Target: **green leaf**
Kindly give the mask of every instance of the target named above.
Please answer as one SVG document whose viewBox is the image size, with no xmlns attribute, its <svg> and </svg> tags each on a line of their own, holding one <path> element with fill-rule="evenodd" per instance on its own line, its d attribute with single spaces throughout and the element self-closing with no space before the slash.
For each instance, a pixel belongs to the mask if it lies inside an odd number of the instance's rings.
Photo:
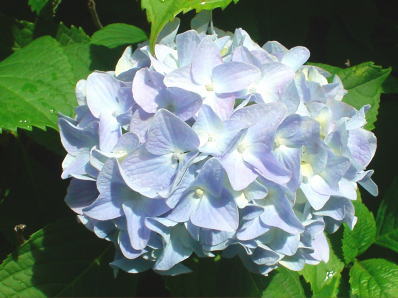
<svg viewBox="0 0 398 298">
<path fill-rule="evenodd" d="M 189 11 L 194 9 L 198 12 L 202 10 L 209 10 L 217 8 L 221 8 L 223 9 L 233 1 L 237 4 L 238 0 L 166 0 L 141 0 L 141 7 L 146 10 L 147 18 L 151 25 L 150 41 L 151 51 L 153 52 L 156 41 L 159 34 L 163 28 L 169 21 L 173 20 L 176 15 L 182 12 L 185 13 Z"/>
<path fill-rule="evenodd" d="M 342 243 L 342 247 L 344 259 L 347 264 L 355 260 L 356 257 L 364 252 L 375 242 L 376 238 L 376 223 L 373 215 L 364 204 L 358 201 L 353 201 L 355 209 L 355 213 L 358 218 L 358 220 L 353 230 L 350 230 L 348 226 L 344 225 L 343 239 Z"/>
<path fill-rule="evenodd" d="M 74 219 L 67 219 L 46 227 L 36 232 L 13 254 L 8 257 L 0 266 L 0 296 L 5 297 L 17 296 L 22 297 L 85 296 L 114 296 L 118 295 L 129 296 L 134 296 L 136 285 L 136 276 L 124 274 L 114 279 L 113 272 L 108 263 L 112 254 L 113 246 L 104 240 L 97 239 Z"/>
<path fill-rule="evenodd" d="M 398 266 L 395 264 L 384 259 L 369 259 L 364 261 L 356 262 L 354 264 L 350 271 L 350 280 L 352 295 L 359 297 L 398 297 Z"/>
<path fill-rule="evenodd" d="M 344 268 L 344 264 L 335 254 L 330 245 L 330 254 L 328 263 L 321 262 L 320 264 L 316 265 L 305 265 L 304 269 L 300 273 L 304 278 L 311 286 L 314 296 L 335 297 L 337 296 L 341 277 L 341 273 Z"/>
<path fill-rule="evenodd" d="M 269 284 L 262 293 L 261 297 L 306 297 L 304 291 L 303 287 L 300 281 L 300 277 L 298 273 L 294 271 L 289 270 L 285 268 L 281 267 L 277 271 L 275 275 L 273 275 L 271 280 Z"/>
<path fill-rule="evenodd" d="M 383 246 L 392 250 L 398 253 L 398 203 L 397 205 L 398 197 L 398 177 L 395 177 L 394 181 L 387 191 L 378 209 L 377 214 L 376 220 L 377 224 L 377 233 L 376 244 Z"/>
<path fill-rule="evenodd" d="M 110 48 L 114 48 L 119 46 L 128 44 L 132 44 L 146 40 L 147 36 L 145 32 L 141 29 L 137 27 L 132 25 L 119 23 L 115 23 L 106 26 L 95 32 L 92 36 L 91 41 L 93 44 L 105 46 Z"/>
<path fill-rule="evenodd" d="M 31 8 L 32 11 L 39 15 L 44 11 L 47 10 L 51 11 L 52 14 L 55 14 L 55 12 L 62 0 L 29 0 L 28 3 Z"/>
<path fill-rule="evenodd" d="M 366 117 L 368 122 L 366 128 L 370 130 L 374 129 L 374 123 L 376 122 L 381 94 L 383 90 L 382 85 L 389 75 L 391 71 L 391 68 L 384 69 L 380 66 L 375 65 L 373 62 L 366 62 L 355 66 L 344 69 L 324 64 L 313 64 L 339 76 L 348 92 L 342 100 L 358 109 L 367 104 L 371 104 L 371 108 L 367 113 Z"/>
<path fill-rule="evenodd" d="M 81 79 L 86 78 L 92 68 L 92 60 L 90 46 L 90 38 L 82 29 L 73 26 L 69 28 L 62 23 L 58 25 L 57 33 L 55 37 L 62 47 L 64 53 L 67 57 L 70 64 L 72 68 L 73 78 L 74 83 Z"/>
<path fill-rule="evenodd" d="M 5 129 L 14 130 L 18 127 L 29 129 L 33 126 L 43 128 L 46 126 L 57 128 L 57 112 L 61 112 L 68 115 L 72 114 L 75 105 L 74 90 L 75 81 L 73 76 L 72 69 L 67 57 L 58 42 L 50 37 L 46 36 L 37 39 L 24 48 L 16 52 L 0 63 L 0 101 L 2 108 L 0 111 L 0 127 Z"/>
</svg>

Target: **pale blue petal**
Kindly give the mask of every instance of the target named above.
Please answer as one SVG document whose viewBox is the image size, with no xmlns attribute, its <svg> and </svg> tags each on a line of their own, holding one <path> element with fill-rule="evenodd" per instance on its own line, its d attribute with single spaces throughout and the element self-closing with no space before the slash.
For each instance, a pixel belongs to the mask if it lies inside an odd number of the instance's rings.
<svg viewBox="0 0 398 298">
<path fill-rule="evenodd" d="M 85 128 L 81 128 L 76 126 L 75 124 L 63 117 L 60 117 L 58 121 L 58 125 L 60 129 L 60 135 L 62 144 L 69 154 L 75 154 L 83 150 L 89 150 L 93 147 L 97 145 L 99 141 L 98 132 L 98 123 L 92 123 L 89 127 Z"/>
<path fill-rule="evenodd" d="M 166 216 L 167 219 L 172 220 L 178 222 L 187 222 L 189 219 L 194 210 L 196 209 L 199 204 L 200 200 L 196 199 L 191 196 L 186 195 L 184 198 L 182 198 L 172 211 L 168 214 Z"/>
<path fill-rule="evenodd" d="M 260 69 L 252 65 L 246 63 L 238 62 L 226 62 L 214 68 L 212 75 L 212 80 L 214 87 L 215 93 L 232 93 L 244 90 L 252 84 L 256 82 L 260 79 L 261 75 Z"/>
<path fill-rule="evenodd" d="M 339 197 L 331 197 L 325 205 L 320 210 L 314 211 L 314 215 L 325 216 L 330 217 L 334 219 L 334 220 L 341 221 L 346 217 L 347 211 L 348 213 L 353 209 L 353 205 L 351 201 L 347 199 Z"/>
<path fill-rule="evenodd" d="M 267 63 L 262 66 L 261 71 L 261 79 L 255 87 L 255 91 L 261 95 L 264 102 L 269 102 L 276 101 L 280 99 L 280 94 L 282 94 L 284 89 L 293 81 L 295 76 L 295 72 L 290 68 L 280 63 Z"/>
<path fill-rule="evenodd" d="M 164 108 L 175 114 L 177 116 L 184 121 L 188 120 L 196 114 L 200 108 L 202 104 L 202 100 L 200 95 L 196 93 L 192 92 L 179 88 L 172 87 L 168 88 L 165 97 L 158 101 L 159 107 Z"/>
<path fill-rule="evenodd" d="M 279 261 L 279 264 L 293 271 L 301 271 L 304 267 L 305 264 L 304 259 L 301 255 L 296 255 L 292 256 L 287 256 L 283 258 L 283 259 Z"/>
<path fill-rule="evenodd" d="M 91 218 L 99 220 L 108 220 L 117 218 L 123 215 L 121 207 L 121 202 L 112 198 L 110 195 L 104 195 L 100 194 L 96 200 L 92 204 L 87 207 L 83 209 L 83 214 Z"/>
<path fill-rule="evenodd" d="M 127 132 L 122 135 L 119 139 L 117 144 L 116 145 L 113 149 L 113 153 L 114 153 L 121 156 L 126 155 L 133 152 L 134 150 L 138 148 L 139 144 L 139 140 L 137 135 L 133 133 L 129 132 Z"/>
<path fill-rule="evenodd" d="M 243 160 L 242 156 L 237 150 L 233 150 L 220 159 L 220 161 L 227 173 L 228 177 L 233 189 L 237 191 L 242 190 L 252 183 L 258 176 L 255 172 L 248 167 Z"/>
<path fill-rule="evenodd" d="M 131 121 L 130 126 L 130 132 L 134 133 L 138 136 L 140 143 L 144 143 L 146 139 L 146 134 L 151 125 L 153 118 L 154 114 L 148 113 L 147 113 L 139 107 L 138 109 L 134 111 Z"/>
<path fill-rule="evenodd" d="M 277 138 L 280 138 L 284 145 L 297 148 L 303 145 L 307 145 L 315 140 L 319 139 L 320 134 L 319 123 L 308 117 L 304 117 L 294 114 L 287 117 L 281 124 L 278 128 L 277 134 Z"/>
<path fill-rule="evenodd" d="M 263 46 L 263 48 L 271 54 L 278 58 L 280 61 L 284 55 L 288 52 L 288 49 L 278 42 L 276 41 L 267 41 Z"/>
<path fill-rule="evenodd" d="M 322 208 L 330 198 L 330 195 L 321 194 L 314 191 L 310 184 L 306 183 L 302 183 L 300 186 L 301 189 L 311 206 L 313 209 L 318 210 Z"/>
<path fill-rule="evenodd" d="M 136 213 L 134 209 L 134 204 L 136 200 L 130 200 L 124 202 L 122 206 L 125 217 L 126 215 L 127 225 L 127 229 L 131 245 L 133 249 L 137 250 L 141 250 L 145 248 L 149 240 L 151 231 L 145 226 L 145 216 Z M 149 200 L 151 199 L 146 199 Z"/>
<path fill-rule="evenodd" d="M 183 67 L 191 64 L 192 60 L 194 54 L 196 49 L 200 42 L 200 37 L 198 33 L 194 30 L 190 30 L 185 32 L 178 35 L 177 34 L 176 41 L 176 47 L 177 47 L 179 67 Z"/>
<path fill-rule="evenodd" d="M 266 104 L 253 104 L 235 111 L 228 122 L 229 127 L 237 129 L 241 129 L 250 127 L 260 123 L 263 124 L 263 128 L 269 130 L 276 130 L 276 129 L 285 116 L 287 111 L 286 107 L 285 107 L 279 103 L 268 103 Z"/>
<path fill-rule="evenodd" d="M 290 256 L 294 255 L 297 251 L 300 243 L 299 238 L 300 240 L 300 235 L 292 235 L 278 229 L 271 229 L 270 231 L 261 236 L 258 240 L 259 242 L 267 245 L 273 250 L 278 253 Z"/>
<path fill-rule="evenodd" d="M 288 182 L 291 177 L 291 172 L 284 168 L 284 167 L 275 157 L 272 153 L 267 153 L 256 149 L 252 149 L 250 153 L 243 155 L 244 161 L 248 163 L 255 172 L 265 178 L 273 182 L 280 184 L 284 184 Z"/>
<path fill-rule="evenodd" d="M 65 203 L 75 212 L 82 215 L 82 210 L 86 207 L 90 205 L 98 196 L 98 192 L 95 181 L 80 180 L 78 179 L 72 179 L 69 184 L 65 198 Z"/>
<path fill-rule="evenodd" d="M 250 64 L 259 68 L 261 67 L 262 63 L 264 63 L 264 61 L 259 60 L 246 48 L 242 46 L 240 46 L 235 49 L 234 50 L 232 56 L 232 61 L 235 62 L 240 62 L 248 64 Z"/>
<path fill-rule="evenodd" d="M 213 68 L 222 63 L 222 60 L 220 55 L 220 51 L 210 36 L 206 36 L 208 37 L 203 38 L 199 45 L 194 53 L 192 61 L 191 72 L 193 78 L 196 83 L 202 85 L 206 85 L 211 83 L 211 77 L 213 70 Z"/>
<path fill-rule="evenodd" d="M 205 193 L 209 192 L 213 196 L 217 197 L 220 196 L 224 186 L 224 182 L 226 177 L 225 171 L 219 161 L 214 158 L 210 158 L 212 159 L 207 160 L 199 172 L 199 173 L 195 180 L 192 184 L 192 187 L 196 186 L 204 189 Z"/>
<path fill-rule="evenodd" d="M 128 82 L 131 82 L 137 70 L 143 67 L 149 66 L 150 60 L 144 48 L 138 48 L 133 52 L 131 46 L 128 46 L 124 51 L 121 57 L 118 61 L 115 68 L 115 76 L 120 80 Z"/>
<path fill-rule="evenodd" d="M 254 252 L 252 256 L 251 257 L 254 263 L 258 265 L 266 265 L 270 266 L 275 264 L 280 260 L 280 256 L 276 253 L 270 249 L 266 249 L 261 247 L 258 247 Z"/>
<path fill-rule="evenodd" d="M 124 86 L 122 83 L 114 78 L 112 74 L 104 72 L 94 72 L 88 76 L 86 84 L 87 104 L 90 110 L 95 117 L 99 118 L 101 114 L 106 113 L 120 113 L 120 109 L 118 100 L 120 88 Z"/>
<path fill-rule="evenodd" d="M 290 67 L 295 71 L 299 69 L 305 63 L 306 63 L 310 56 L 310 51 L 306 48 L 301 46 L 297 46 L 297 47 L 292 48 L 286 53 L 285 54 L 281 60 L 282 63 Z"/>
<path fill-rule="evenodd" d="M 225 190 L 219 197 L 215 197 L 210 194 L 206 194 L 200 199 L 200 203 L 191 215 L 190 219 L 193 224 L 200 227 L 222 231 L 230 232 L 234 232 L 238 228 L 239 220 L 239 216 L 237 207 L 231 195 Z"/>
<path fill-rule="evenodd" d="M 203 95 L 204 89 L 205 91 L 204 87 L 195 83 L 191 75 L 191 68 L 187 66 L 185 67 L 179 68 L 167 74 L 164 79 L 164 84 L 168 87 L 176 87 L 191 91 Z"/>
<path fill-rule="evenodd" d="M 73 156 L 69 154 L 65 157 L 63 164 L 62 163 L 63 171 L 61 177 L 62 179 L 66 179 L 72 177 L 74 177 L 83 180 L 92 180 L 94 179 L 88 176 L 89 158 L 90 160 L 89 152 L 85 151 L 82 152 L 80 152 L 77 156 Z"/>
<path fill-rule="evenodd" d="M 363 187 L 373 196 L 378 196 L 378 187 L 375 183 L 371 178 L 374 172 L 373 170 L 371 170 L 364 172 L 365 175 L 357 182 Z"/>
<path fill-rule="evenodd" d="M 145 252 L 142 250 L 138 250 L 134 249 L 131 245 L 131 241 L 129 235 L 126 231 L 121 231 L 119 232 L 118 243 L 119 247 L 122 253 L 126 258 L 131 259 L 135 259 L 143 254 Z"/>
<path fill-rule="evenodd" d="M 161 91 L 166 87 L 163 83 L 163 75 L 156 72 L 147 68 L 143 68 L 137 72 L 134 78 L 132 86 L 133 94 L 135 102 L 147 113 L 156 113 L 158 106 L 157 102 L 161 95 Z"/>
<path fill-rule="evenodd" d="M 177 163 L 173 161 L 172 154 L 162 155 L 154 155 L 148 152 L 145 148 L 142 147 L 135 151 L 123 159 L 121 163 L 122 174 L 127 185 L 132 189 L 147 197 L 154 198 L 158 196 L 160 192 L 167 191 L 172 184 L 177 171 Z"/>
<path fill-rule="evenodd" d="M 163 109 L 158 111 L 153 120 L 147 134 L 147 141 L 145 146 L 148 151 L 153 154 L 159 155 L 177 152 L 195 151 L 199 145 L 200 141 L 195 132 L 184 122 L 176 116 L 168 111 Z"/>
<path fill-rule="evenodd" d="M 116 144 L 117 144 L 122 134 L 122 130 L 120 125 L 117 120 L 113 115 L 107 113 L 100 115 L 99 128 L 99 147 L 101 151 L 107 152 L 111 152 Z"/>
<path fill-rule="evenodd" d="M 367 167 L 374 155 L 376 150 L 376 143 L 377 141 L 375 135 L 371 132 L 364 129 L 357 129 L 349 131 L 347 148 L 350 153 L 352 162 L 354 163 L 354 166 L 361 170 Z"/>
<path fill-rule="evenodd" d="M 170 236 L 170 240 L 165 242 L 165 246 L 162 253 L 155 264 L 154 267 L 155 270 L 168 270 L 180 262 L 188 258 L 192 254 L 193 250 L 193 240 L 185 228 L 183 224 L 179 224 L 172 228 L 171 227 Z"/>
<path fill-rule="evenodd" d="M 261 221 L 259 217 L 257 217 L 244 223 L 239 229 L 237 233 L 237 239 L 244 241 L 247 240 L 251 240 L 256 238 L 264 234 L 269 231 L 271 227 L 270 227 L 266 225 Z"/>
<path fill-rule="evenodd" d="M 268 184 L 269 193 L 267 197 L 262 201 L 261 205 L 264 209 L 264 213 L 260 217 L 263 223 L 269 226 L 276 227 L 285 231 L 292 234 L 299 234 L 305 230 L 303 226 L 294 213 L 291 205 L 284 193 L 287 190 L 281 189 L 276 185 L 272 186 Z"/>
</svg>

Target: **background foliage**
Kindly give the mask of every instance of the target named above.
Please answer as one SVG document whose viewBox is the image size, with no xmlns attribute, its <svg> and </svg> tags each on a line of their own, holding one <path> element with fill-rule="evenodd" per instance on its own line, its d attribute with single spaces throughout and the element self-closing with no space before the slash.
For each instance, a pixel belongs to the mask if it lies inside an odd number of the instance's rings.
<svg viewBox="0 0 398 298">
<path fill-rule="evenodd" d="M 395 120 L 398 113 L 398 20 L 391 1 L 364 0 L 336 1 L 200 0 L 120 0 L 108 1 L 14 0 L 2 4 L 0 13 L 0 162 L 0 296 L 195 296 L 340 297 L 351 296 L 370 297 L 398 297 L 398 187 Z M 60 180 L 61 164 L 64 153 L 56 129 L 57 112 L 72 115 L 75 104 L 74 87 L 77 80 L 86 76 L 93 70 L 112 70 L 125 46 L 149 39 L 153 43 L 163 26 L 181 12 L 187 13 L 182 18 L 182 29 L 187 29 L 195 10 L 214 9 L 214 20 L 217 27 L 232 31 L 237 27 L 243 27 L 260 44 L 268 40 L 277 40 L 287 46 L 304 45 L 312 51 L 311 62 L 322 63 L 322 67 L 340 76 L 349 93 L 344 100 L 357 108 L 369 102 L 373 107 L 368 114 L 368 129 L 374 129 L 378 139 L 378 151 L 370 167 L 375 169 L 375 178 L 380 190 L 379 198 L 370 198 L 364 191 L 362 200 L 354 203 L 359 221 L 352 232 L 346 226 L 330 237 L 332 251 L 329 263 L 306 267 L 299 273 L 280 268 L 267 278 L 248 273 L 238 260 L 225 260 L 218 257 L 213 260 L 192 258 L 187 261 L 194 271 L 191 275 L 163 278 L 151 272 L 135 275 L 120 273 L 116 279 L 108 263 L 112 258 L 113 248 L 105 241 L 101 241 L 77 223 L 74 216 L 63 203 L 67 182 Z M 26 228 L 14 230 L 21 223 Z"/>
</svg>

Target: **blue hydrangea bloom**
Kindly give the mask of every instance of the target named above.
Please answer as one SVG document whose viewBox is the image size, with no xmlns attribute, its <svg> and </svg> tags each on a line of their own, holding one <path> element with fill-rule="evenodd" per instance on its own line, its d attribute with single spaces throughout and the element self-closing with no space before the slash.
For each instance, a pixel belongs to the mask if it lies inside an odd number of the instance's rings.
<svg viewBox="0 0 398 298">
<path fill-rule="evenodd" d="M 270 41 L 261 47 L 241 28 L 232 33 L 224 32 L 209 25 L 209 15 L 203 12 L 192 20 L 192 30 L 177 34 L 179 23 L 178 19 L 168 25 L 161 34 L 153 56 L 147 44 L 141 44 L 134 51 L 130 46 L 125 50 L 114 71 L 93 73 L 76 84 L 77 105 L 75 118 L 59 115 L 60 138 L 67 152 L 63 165 L 62 179 L 71 178 L 65 201 L 84 225 L 99 237 L 114 243 L 116 250 L 111 267 L 133 273 L 151 269 L 160 274 L 173 275 L 191 272 L 182 262 L 193 254 L 199 257 L 214 257 L 217 252 L 228 258 L 238 256 L 249 270 L 265 275 L 279 266 L 300 271 L 304 265 L 329 261 L 329 247 L 325 233 L 335 232 L 344 221 L 352 229 L 356 222 L 352 201 L 357 198 L 358 183 L 373 195 L 377 195 L 377 187 L 371 178 L 373 170 L 366 170 L 376 150 L 376 138 L 372 132 L 365 130 L 367 106 L 358 110 L 342 101 L 346 92 L 339 78 L 317 67 L 304 65 L 310 56 L 308 49 L 300 46 L 288 49 L 276 41 Z"/>
</svg>

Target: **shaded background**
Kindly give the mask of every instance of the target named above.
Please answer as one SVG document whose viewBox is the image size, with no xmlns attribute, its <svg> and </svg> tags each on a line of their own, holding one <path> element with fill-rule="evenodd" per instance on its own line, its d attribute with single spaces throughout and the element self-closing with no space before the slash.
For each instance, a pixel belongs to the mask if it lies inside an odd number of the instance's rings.
<svg viewBox="0 0 398 298">
<path fill-rule="evenodd" d="M 396 78 L 398 74 L 398 22 L 397 11 L 392 0 L 337 0 L 333 1 L 293 0 L 278 1 L 258 0 L 241 0 L 238 4 L 229 6 L 225 11 L 217 10 L 213 13 L 215 25 L 221 29 L 233 31 L 236 27 L 243 27 L 260 45 L 269 40 L 277 40 L 288 47 L 303 45 L 311 50 L 310 62 L 319 62 L 341 67 L 345 67 L 367 61 L 372 61 L 384 67 L 393 67 L 392 76 Z M 61 164 L 64 154 L 57 133 L 52 130 L 45 132 L 35 129 L 31 132 L 18 130 L 19 138 L 4 132 L 0 138 L 0 165 L 8 171 L 0 171 L 0 260 L 16 247 L 16 237 L 13 227 L 17 224 L 23 223 L 27 226 L 24 234 L 28 235 L 47 224 L 63 217 L 73 215 L 62 201 L 66 191 L 67 182 L 60 180 Z M 379 186 L 380 199 L 394 178 L 398 164 L 396 120 L 398 113 L 398 94 L 382 94 L 375 134 L 378 138 L 378 148 L 376 155 L 369 168 L 375 168 L 374 179 Z M 97 30 L 92 20 L 85 0 L 64 0 L 60 5 L 54 19 L 40 19 L 35 31 L 35 37 L 56 31 L 56 23 L 60 21 L 69 26 L 73 25 L 82 27 L 87 34 L 91 34 Z M 114 23 L 129 23 L 149 31 L 149 26 L 137 0 L 97 0 L 97 11 L 103 25 Z M 0 29 L 12 23 L 14 19 L 35 22 L 37 17 L 31 12 L 26 0 L 13 0 L 2 3 L 0 10 Z M 162 285 L 163 281 L 159 276 L 149 272 L 141 275 L 137 294 L 150 296 L 167 295 Z M 397 262 L 397 256 L 390 251 L 373 245 L 360 259 L 371 257 L 385 257 Z M 13 43 L 12 36 L 5 33 L 0 35 L 0 60 L 12 53 L 11 47 Z M 110 56 L 109 64 L 97 67 L 105 71 L 113 66 L 122 52 L 123 47 L 104 53 Z M 380 200 L 364 194 L 364 202 L 375 215 Z M 182 28 L 187 29 L 193 13 L 182 16 Z M 393 85 L 394 79 L 390 78 L 386 83 L 386 89 Z"/>
</svg>

